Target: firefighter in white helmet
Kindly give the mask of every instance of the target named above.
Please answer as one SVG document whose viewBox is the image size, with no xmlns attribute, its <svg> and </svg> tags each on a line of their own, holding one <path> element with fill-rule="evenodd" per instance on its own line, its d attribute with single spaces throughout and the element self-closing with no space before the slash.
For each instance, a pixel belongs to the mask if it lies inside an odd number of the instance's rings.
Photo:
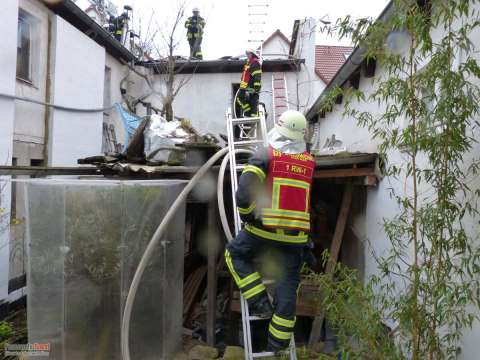
<svg viewBox="0 0 480 360">
<path fill-rule="evenodd" d="M 206 23 L 204 19 L 200 16 L 200 12 L 199 8 L 195 7 L 192 11 L 194 16 L 189 17 L 185 23 L 185 27 L 187 28 L 187 39 L 189 43 L 190 47 L 190 58 L 199 60 L 203 59 L 201 45 L 203 38 L 203 34 Z"/>
<path fill-rule="evenodd" d="M 312 155 L 306 151 L 305 135 L 307 124 L 305 116 L 298 111 L 288 110 L 281 115 L 279 121 L 268 134 L 269 147 L 259 151 L 250 159 L 240 178 L 236 198 L 238 208 L 244 227 L 233 241 L 226 247 L 225 256 L 227 265 L 243 296 L 248 302 L 251 315 L 270 319 L 268 334 L 268 350 L 276 353 L 288 347 L 290 339 L 294 331 L 297 289 L 300 282 L 300 270 L 304 263 L 310 228 L 310 192 L 315 164 Z M 253 258 L 266 251 L 272 253 L 271 257 L 278 265 L 280 277 L 275 290 L 273 306 L 270 302 L 260 275 L 254 267 Z"/>
<path fill-rule="evenodd" d="M 236 114 L 240 117 L 258 117 L 258 111 L 259 95 L 261 88 L 261 83 L 262 71 L 260 62 L 256 51 L 252 49 L 248 49 L 246 52 L 247 60 L 243 68 L 240 85 L 240 89 L 237 98 L 237 104 L 239 105 L 241 114 Z"/>
</svg>

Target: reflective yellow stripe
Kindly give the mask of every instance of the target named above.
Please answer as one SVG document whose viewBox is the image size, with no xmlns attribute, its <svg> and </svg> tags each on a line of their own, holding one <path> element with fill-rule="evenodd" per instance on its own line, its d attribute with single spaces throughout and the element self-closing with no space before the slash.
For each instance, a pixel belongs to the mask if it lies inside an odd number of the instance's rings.
<svg viewBox="0 0 480 360">
<path fill-rule="evenodd" d="M 271 240 L 295 244 L 303 244 L 307 242 L 308 236 L 304 232 L 300 232 L 299 234 L 295 236 L 276 233 L 271 232 L 260 229 L 250 224 L 246 224 L 245 229 L 251 233 L 260 237 Z"/>
<path fill-rule="evenodd" d="M 281 217 L 286 216 L 297 219 L 303 220 L 310 221 L 310 214 L 305 212 L 292 210 L 274 209 L 262 209 L 262 215 L 265 216 L 276 216 Z"/>
<path fill-rule="evenodd" d="M 279 316 L 275 314 L 274 313 L 272 320 L 274 323 L 281 326 L 293 328 L 295 325 L 296 318 L 293 319 L 295 320 L 289 320 L 282 318 Z"/>
<path fill-rule="evenodd" d="M 252 172 L 256 174 L 260 179 L 263 182 L 265 180 L 266 176 L 265 172 L 260 168 L 256 166 L 250 164 L 246 166 L 243 171 L 242 174 L 248 172 Z"/>
<path fill-rule="evenodd" d="M 274 328 L 272 324 L 270 324 L 269 327 L 269 332 L 277 338 L 283 340 L 289 340 L 291 336 L 292 333 L 290 332 L 286 332 L 280 331 Z"/>
<path fill-rule="evenodd" d="M 262 74 L 262 70 L 256 70 L 252 72 L 251 75 L 254 76 L 258 74 Z"/>
<path fill-rule="evenodd" d="M 262 217 L 262 222 L 265 226 L 278 227 L 300 228 L 302 229 L 309 230 L 310 228 L 310 222 L 301 221 L 297 221 L 288 219 L 270 218 L 266 217 Z"/>
<path fill-rule="evenodd" d="M 229 269 L 234 279 L 237 284 L 241 281 L 240 277 L 235 270 L 233 266 L 233 265 L 230 254 L 228 250 L 225 250 L 225 258 L 227 266 Z"/>
<path fill-rule="evenodd" d="M 238 285 L 239 285 L 239 288 L 242 288 L 248 285 L 254 281 L 260 279 L 260 274 L 257 272 L 256 272 L 249 275 L 240 281 Z"/>
<path fill-rule="evenodd" d="M 256 203 L 254 202 L 247 208 L 242 208 L 238 206 L 237 207 L 240 214 L 250 214 L 256 206 Z"/>
<path fill-rule="evenodd" d="M 307 182 L 299 180 L 293 179 L 281 178 L 277 178 L 277 177 L 273 179 L 274 182 L 279 184 L 282 185 L 287 185 L 294 186 L 306 189 L 308 189 L 310 188 L 310 184 Z"/>
<path fill-rule="evenodd" d="M 253 85 L 256 86 L 261 86 L 261 82 L 254 82 Z"/>
<path fill-rule="evenodd" d="M 262 284 L 260 284 L 256 286 L 242 294 L 244 297 L 247 300 L 260 293 L 266 289 L 264 285 Z"/>
<path fill-rule="evenodd" d="M 248 86 L 248 83 L 242 81 L 240 84 L 240 88 L 244 89 L 245 88 Z"/>
</svg>

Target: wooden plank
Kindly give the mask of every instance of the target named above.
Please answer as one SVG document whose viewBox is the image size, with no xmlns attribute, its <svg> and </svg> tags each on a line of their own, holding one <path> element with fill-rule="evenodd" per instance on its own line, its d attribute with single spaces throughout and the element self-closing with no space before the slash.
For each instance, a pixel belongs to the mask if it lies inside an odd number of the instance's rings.
<svg viewBox="0 0 480 360">
<path fill-rule="evenodd" d="M 326 274 L 331 275 L 338 258 L 349 213 L 353 195 L 353 186 L 351 183 L 345 185 L 340 211 L 338 216 L 335 230 L 330 249 L 330 257 L 326 267 Z M 309 340 L 309 346 L 312 346 L 320 340 L 321 331 L 325 315 L 324 309 L 320 309 L 319 314 L 315 318 L 313 322 Z"/>
<path fill-rule="evenodd" d="M 374 153 L 356 153 L 352 154 L 344 153 L 343 154 L 331 155 L 315 155 L 315 159 L 316 167 L 329 167 L 342 166 L 356 164 L 372 164 L 372 168 L 378 156 L 378 155 Z"/>
<path fill-rule="evenodd" d="M 185 322 L 187 317 L 190 312 L 192 306 L 200 287 L 207 272 L 207 266 L 201 266 L 191 273 L 188 277 L 185 283 L 184 288 L 184 293 L 183 297 L 184 309 L 183 308 L 184 322 Z"/>
<path fill-rule="evenodd" d="M 218 242 L 217 219 L 217 207 L 214 199 L 209 202 L 208 211 L 208 233 L 207 250 L 208 254 L 207 289 L 207 319 L 206 323 L 207 331 L 207 344 L 210 346 L 215 346 L 216 308 L 217 286 L 217 266 Z"/>
<path fill-rule="evenodd" d="M 371 176 L 375 176 L 375 169 L 368 167 L 366 168 L 359 168 L 337 169 L 327 169 L 315 170 L 314 175 L 314 179 L 325 178 L 329 178 L 352 177 L 358 177 Z"/>
</svg>

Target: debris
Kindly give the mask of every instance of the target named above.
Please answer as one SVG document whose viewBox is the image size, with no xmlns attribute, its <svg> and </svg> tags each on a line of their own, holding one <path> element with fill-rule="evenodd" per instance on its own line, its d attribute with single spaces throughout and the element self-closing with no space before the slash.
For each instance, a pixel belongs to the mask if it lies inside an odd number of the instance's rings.
<svg viewBox="0 0 480 360">
<path fill-rule="evenodd" d="M 181 351 L 176 354 L 175 355 L 173 360 L 189 360 L 189 358 L 188 354 L 183 351 Z"/>
<path fill-rule="evenodd" d="M 203 265 L 198 268 L 189 275 L 185 283 L 184 288 L 184 320 L 190 312 L 193 304 L 207 271 L 207 266 Z"/>
<path fill-rule="evenodd" d="M 176 120 L 170 122 L 158 115 L 152 115 L 149 122 L 144 131 L 144 152 L 147 163 L 154 164 L 182 164 L 185 160 L 185 151 L 176 147 L 176 145 L 184 142 L 188 139 L 189 135 L 182 127 L 180 122 Z"/>
<path fill-rule="evenodd" d="M 243 360 L 245 356 L 244 354 L 244 350 L 242 347 L 236 346 L 227 346 L 224 353 L 223 360 Z"/>
<path fill-rule="evenodd" d="M 219 353 L 217 349 L 216 348 L 205 345 L 197 345 L 190 349 L 190 350 L 188 354 L 189 358 L 189 360 L 206 360 L 215 359 L 218 357 Z"/>
</svg>

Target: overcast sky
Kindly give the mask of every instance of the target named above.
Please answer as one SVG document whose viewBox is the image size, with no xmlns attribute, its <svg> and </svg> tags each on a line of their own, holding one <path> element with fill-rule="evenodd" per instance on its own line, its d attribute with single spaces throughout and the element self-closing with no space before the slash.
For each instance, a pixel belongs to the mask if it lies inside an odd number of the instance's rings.
<svg viewBox="0 0 480 360">
<path fill-rule="evenodd" d="M 363 17 L 370 16 L 376 18 L 387 4 L 388 0 L 371 0 L 365 1 L 353 0 L 234 0 L 187 0 L 187 7 L 186 16 L 190 16 L 192 7 L 199 7 L 207 23 L 202 47 L 204 58 L 210 59 L 228 55 L 237 55 L 243 52 L 248 45 L 248 31 L 249 13 L 248 3 L 270 3 L 268 14 L 266 29 L 267 36 L 278 28 L 290 39 L 294 20 L 309 17 L 318 19 L 326 16 L 332 23 L 335 19 L 349 15 L 356 17 Z M 171 22 L 180 0 L 112 0 L 121 10 L 126 3 L 134 8 L 134 23 L 138 25 L 138 20 L 142 18 L 142 31 L 146 33 L 146 27 L 152 14 L 156 22 L 162 27 Z M 339 44 L 335 39 L 326 39 L 322 36 L 317 36 L 317 44 Z M 185 39 L 177 52 L 184 55 L 189 54 L 188 45 Z M 182 34 L 184 34 L 182 23 Z"/>
</svg>

